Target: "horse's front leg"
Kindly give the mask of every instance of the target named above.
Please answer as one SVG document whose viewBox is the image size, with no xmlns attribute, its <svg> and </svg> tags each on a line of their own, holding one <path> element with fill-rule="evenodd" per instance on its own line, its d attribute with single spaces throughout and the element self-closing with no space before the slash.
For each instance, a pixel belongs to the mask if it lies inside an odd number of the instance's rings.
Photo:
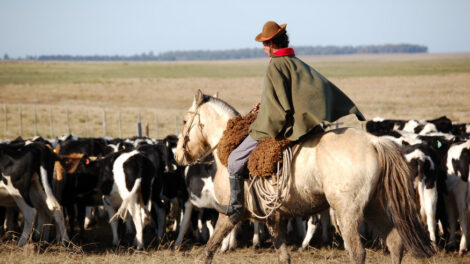
<svg viewBox="0 0 470 264">
<path fill-rule="evenodd" d="M 205 250 L 203 259 L 203 263 L 211 263 L 215 252 L 220 246 L 222 241 L 231 231 L 234 227 L 234 226 L 230 221 L 227 216 L 228 215 L 220 214 L 219 215 L 213 236 L 211 237 L 207 243 Z"/>
<path fill-rule="evenodd" d="M 275 226 L 275 225 L 273 221 L 268 221 L 267 225 L 273 239 L 273 243 L 276 249 L 278 256 L 278 262 L 283 264 L 286 263 L 290 263 L 290 256 L 287 247 L 286 243 L 287 225 L 288 221 L 285 219 L 281 219 L 279 225 L 279 229 L 276 233 Z"/>
</svg>

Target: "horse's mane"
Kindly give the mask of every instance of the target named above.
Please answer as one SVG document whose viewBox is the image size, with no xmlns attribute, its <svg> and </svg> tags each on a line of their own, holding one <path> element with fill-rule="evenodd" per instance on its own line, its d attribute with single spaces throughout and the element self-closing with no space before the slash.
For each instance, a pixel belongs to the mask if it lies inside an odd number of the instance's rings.
<svg viewBox="0 0 470 264">
<path fill-rule="evenodd" d="M 233 117 L 239 115 L 239 112 L 232 106 L 223 100 L 209 95 L 203 95 L 203 99 L 201 104 L 206 103 L 210 103 L 214 105 L 218 112 L 221 112 L 229 116 L 229 117 Z"/>
</svg>

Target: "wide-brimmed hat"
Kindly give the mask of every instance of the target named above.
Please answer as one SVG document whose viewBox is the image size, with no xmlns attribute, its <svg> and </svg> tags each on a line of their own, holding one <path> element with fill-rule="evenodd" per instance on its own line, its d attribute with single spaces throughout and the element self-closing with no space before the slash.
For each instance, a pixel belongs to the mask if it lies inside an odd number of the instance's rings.
<svg viewBox="0 0 470 264">
<path fill-rule="evenodd" d="M 256 36 L 255 40 L 259 42 L 267 41 L 277 36 L 285 31 L 287 24 L 278 25 L 275 21 L 269 21 L 264 24 L 262 32 Z"/>
</svg>

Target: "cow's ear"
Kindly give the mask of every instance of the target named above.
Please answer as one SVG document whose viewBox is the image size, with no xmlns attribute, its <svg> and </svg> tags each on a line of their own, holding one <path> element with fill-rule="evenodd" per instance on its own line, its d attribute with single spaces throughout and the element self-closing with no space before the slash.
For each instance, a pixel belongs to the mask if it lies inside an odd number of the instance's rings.
<svg viewBox="0 0 470 264">
<path fill-rule="evenodd" d="M 75 155 L 78 157 L 70 157 L 64 160 L 65 162 L 63 165 L 65 169 L 67 174 L 74 174 L 78 167 L 82 158 L 78 155 Z"/>
<path fill-rule="evenodd" d="M 59 161 L 55 161 L 54 166 L 53 175 L 53 179 L 56 181 L 61 181 L 63 178 L 63 167 L 61 163 Z"/>
<path fill-rule="evenodd" d="M 60 146 L 61 147 L 59 143 L 54 149 L 53 152 L 57 154 L 59 154 L 60 150 Z"/>
</svg>

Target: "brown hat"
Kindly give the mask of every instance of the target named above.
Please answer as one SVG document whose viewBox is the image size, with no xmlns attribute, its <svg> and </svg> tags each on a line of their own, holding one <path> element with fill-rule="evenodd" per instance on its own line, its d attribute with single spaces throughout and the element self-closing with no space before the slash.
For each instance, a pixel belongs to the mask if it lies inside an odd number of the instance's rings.
<svg viewBox="0 0 470 264">
<path fill-rule="evenodd" d="M 283 24 L 279 26 L 276 22 L 272 21 L 269 21 L 264 24 L 262 32 L 256 36 L 255 40 L 259 42 L 267 41 L 271 39 L 284 32 L 286 28 L 287 24 Z"/>
</svg>

